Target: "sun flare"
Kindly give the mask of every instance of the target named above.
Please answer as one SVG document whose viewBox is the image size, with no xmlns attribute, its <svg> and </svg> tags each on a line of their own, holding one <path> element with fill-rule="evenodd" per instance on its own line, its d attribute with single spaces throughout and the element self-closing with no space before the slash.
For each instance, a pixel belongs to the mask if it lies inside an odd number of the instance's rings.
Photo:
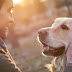
<svg viewBox="0 0 72 72">
<path fill-rule="evenodd" d="M 23 0 L 14 0 L 12 1 L 16 4 L 18 4 L 22 3 Z"/>
</svg>

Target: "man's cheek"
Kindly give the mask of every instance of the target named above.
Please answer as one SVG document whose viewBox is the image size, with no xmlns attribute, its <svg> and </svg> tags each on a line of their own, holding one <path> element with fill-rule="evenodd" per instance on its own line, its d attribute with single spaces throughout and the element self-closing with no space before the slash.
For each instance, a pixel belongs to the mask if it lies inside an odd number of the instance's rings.
<svg viewBox="0 0 72 72">
<path fill-rule="evenodd" d="M 8 35 L 8 27 L 6 27 L 6 38 Z"/>
<path fill-rule="evenodd" d="M 2 28 L 6 27 L 7 22 L 8 21 L 4 20 L 0 22 L 0 27 Z"/>
</svg>

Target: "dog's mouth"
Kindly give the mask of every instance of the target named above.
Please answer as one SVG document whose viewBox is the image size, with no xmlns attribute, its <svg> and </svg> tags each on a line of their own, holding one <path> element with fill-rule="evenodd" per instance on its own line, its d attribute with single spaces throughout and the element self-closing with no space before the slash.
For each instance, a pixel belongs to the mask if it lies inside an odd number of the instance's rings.
<svg viewBox="0 0 72 72">
<path fill-rule="evenodd" d="M 62 55 L 63 54 L 65 50 L 65 46 L 62 46 L 57 48 L 49 46 L 46 44 L 42 42 L 43 46 L 42 51 L 44 55 L 49 56 L 56 56 L 54 57 Z"/>
</svg>

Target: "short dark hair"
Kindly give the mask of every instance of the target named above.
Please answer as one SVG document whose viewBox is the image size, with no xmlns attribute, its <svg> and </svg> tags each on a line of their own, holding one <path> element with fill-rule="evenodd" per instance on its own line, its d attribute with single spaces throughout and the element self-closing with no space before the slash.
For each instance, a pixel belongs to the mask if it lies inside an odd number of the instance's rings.
<svg viewBox="0 0 72 72">
<path fill-rule="evenodd" d="M 2 6 L 6 0 L 0 0 L 0 10 Z"/>
</svg>

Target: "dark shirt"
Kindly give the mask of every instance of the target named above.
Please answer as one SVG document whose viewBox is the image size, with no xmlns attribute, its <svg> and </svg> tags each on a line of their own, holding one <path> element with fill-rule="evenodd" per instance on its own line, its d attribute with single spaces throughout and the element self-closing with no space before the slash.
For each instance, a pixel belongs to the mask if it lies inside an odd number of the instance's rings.
<svg viewBox="0 0 72 72">
<path fill-rule="evenodd" d="M 0 72 L 21 72 L 21 71 L 16 65 L 14 61 L 9 52 L 6 48 L 6 46 L 2 39 L 0 37 Z"/>
</svg>

